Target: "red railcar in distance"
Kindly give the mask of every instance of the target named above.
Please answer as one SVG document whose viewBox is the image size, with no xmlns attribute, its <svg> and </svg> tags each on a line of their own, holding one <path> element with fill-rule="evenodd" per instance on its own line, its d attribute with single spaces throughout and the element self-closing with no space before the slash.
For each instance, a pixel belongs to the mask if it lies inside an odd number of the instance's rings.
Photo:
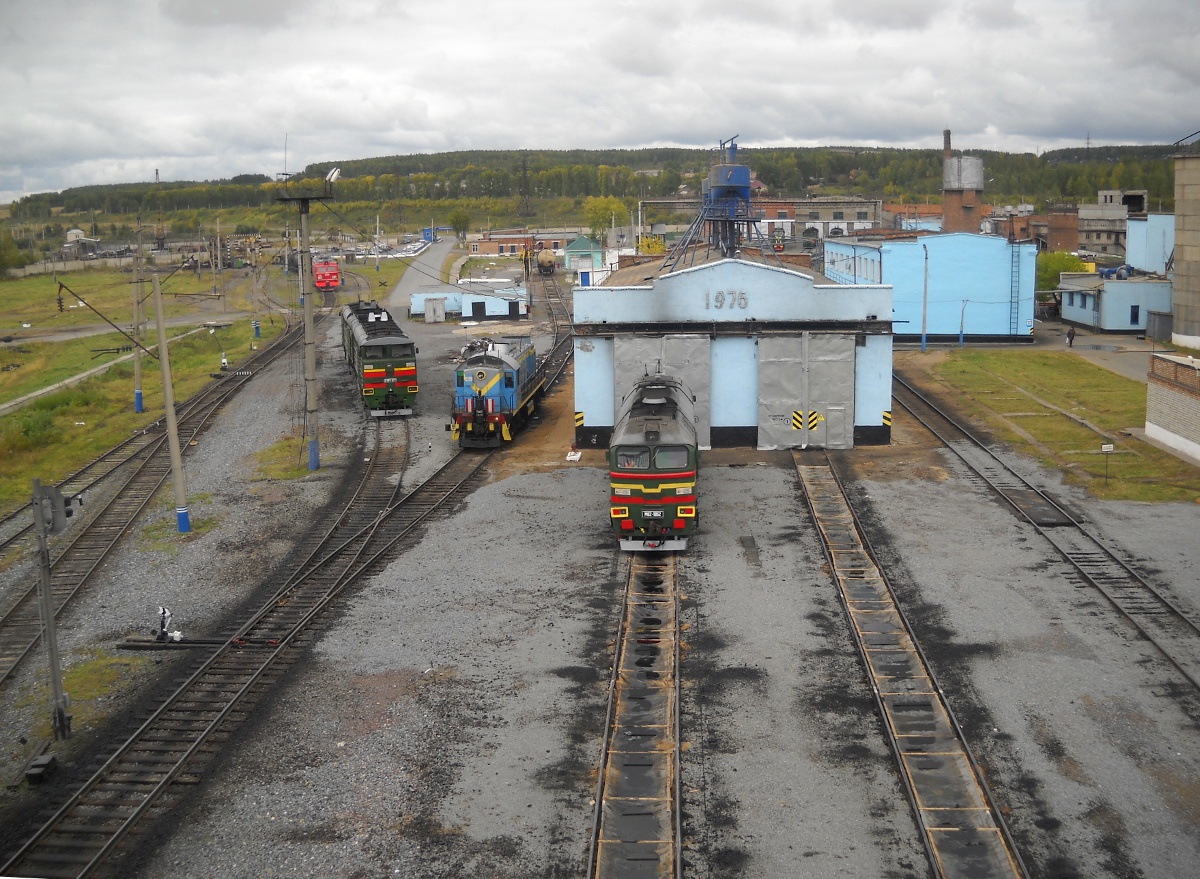
<svg viewBox="0 0 1200 879">
<path fill-rule="evenodd" d="M 314 282 L 317 289 L 338 289 L 341 285 L 340 265 L 334 260 L 314 261 L 312 265 Z"/>
</svg>

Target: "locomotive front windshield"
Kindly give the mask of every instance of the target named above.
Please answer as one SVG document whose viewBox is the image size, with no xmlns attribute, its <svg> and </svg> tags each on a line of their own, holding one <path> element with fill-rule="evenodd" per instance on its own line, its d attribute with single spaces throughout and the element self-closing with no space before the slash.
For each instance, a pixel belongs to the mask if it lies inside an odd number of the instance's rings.
<svg viewBox="0 0 1200 879">
<path fill-rule="evenodd" d="M 654 462 L 656 470 L 681 470 L 687 468 L 689 455 L 687 446 L 661 446 L 655 449 Z"/>
<path fill-rule="evenodd" d="M 371 345 L 363 346 L 362 351 L 364 359 L 372 360 L 377 359 L 411 357 L 415 354 L 412 344 L 397 344 L 395 345 Z"/>
<path fill-rule="evenodd" d="M 645 447 L 623 447 L 616 448 L 616 465 L 618 469 L 627 470 L 648 470 L 650 466 L 650 449 Z"/>
</svg>

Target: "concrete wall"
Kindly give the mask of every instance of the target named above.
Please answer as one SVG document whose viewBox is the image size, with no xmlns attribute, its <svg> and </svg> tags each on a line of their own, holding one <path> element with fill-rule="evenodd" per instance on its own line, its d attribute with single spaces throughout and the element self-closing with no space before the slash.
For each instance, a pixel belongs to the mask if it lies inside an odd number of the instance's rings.
<svg viewBox="0 0 1200 879">
<path fill-rule="evenodd" d="M 1193 362 L 1181 357 L 1169 355 L 1154 355 L 1152 359 L 1148 382 L 1147 411 L 1145 428 L 1148 436 L 1192 457 L 1200 458 L 1200 374 Z"/>
<path fill-rule="evenodd" d="M 1176 156 L 1175 162 L 1175 242 L 1173 320 L 1172 343 L 1192 348 L 1200 348 L 1200 154 Z"/>
</svg>

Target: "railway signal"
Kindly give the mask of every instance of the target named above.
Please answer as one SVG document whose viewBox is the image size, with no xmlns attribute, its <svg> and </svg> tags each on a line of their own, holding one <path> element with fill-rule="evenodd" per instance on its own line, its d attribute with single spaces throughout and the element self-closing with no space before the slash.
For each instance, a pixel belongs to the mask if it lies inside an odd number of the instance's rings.
<svg viewBox="0 0 1200 879">
<path fill-rule="evenodd" d="M 70 738 L 71 716 L 68 712 L 69 696 L 64 692 L 54 622 L 54 609 L 52 603 L 50 561 L 47 536 L 64 530 L 73 511 L 59 489 L 53 486 L 42 486 L 39 479 L 34 478 L 33 483 L 32 507 L 35 531 L 38 539 L 40 569 L 39 600 L 43 640 L 46 646 L 52 688 L 52 726 L 56 740 Z"/>
</svg>

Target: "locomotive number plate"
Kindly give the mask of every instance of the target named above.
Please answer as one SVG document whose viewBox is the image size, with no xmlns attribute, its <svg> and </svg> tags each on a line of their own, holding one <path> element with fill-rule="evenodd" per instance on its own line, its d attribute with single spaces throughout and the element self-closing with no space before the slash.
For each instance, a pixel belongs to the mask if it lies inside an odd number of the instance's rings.
<svg viewBox="0 0 1200 879">
<path fill-rule="evenodd" d="M 662 510 L 644 510 L 642 515 L 646 518 L 663 518 L 664 514 Z"/>
</svg>

